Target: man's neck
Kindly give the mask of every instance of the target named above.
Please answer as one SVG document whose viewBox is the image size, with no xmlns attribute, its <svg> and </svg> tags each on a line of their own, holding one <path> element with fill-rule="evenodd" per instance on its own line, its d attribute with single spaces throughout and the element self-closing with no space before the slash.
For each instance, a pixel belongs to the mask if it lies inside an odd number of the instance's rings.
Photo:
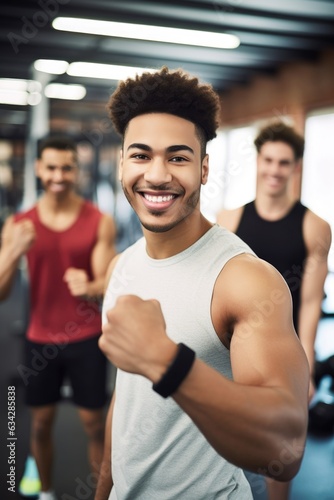
<svg viewBox="0 0 334 500">
<path fill-rule="evenodd" d="M 285 194 L 282 196 L 272 197 L 274 196 L 268 196 L 264 194 L 257 194 L 255 201 L 255 206 L 258 213 L 262 218 L 269 220 L 278 220 L 284 217 L 290 210 L 294 204 L 297 201 L 287 194 Z"/>
<path fill-rule="evenodd" d="M 146 241 L 147 247 L 147 252 L 149 256 L 155 259 L 165 259 L 177 254 L 187 249 L 203 236 L 213 225 L 202 216 L 191 221 L 187 218 L 172 229 L 168 231 L 159 233 L 150 231 L 144 228 L 143 231 Z"/>
<path fill-rule="evenodd" d="M 40 221 L 46 226 L 55 231 L 60 231 L 68 229 L 76 220 L 79 216 L 83 201 L 83 199 L 75 194 L 68 196 L 64 199 L 56 198 L 46 193 L 40 198 L 37 204 L 37 208 Z"/>
<path fill-rule="evenodd" d="M 63 197 L 59 196 L 55 196 L 51 193 L 45 192 L 41 197 L 39 201 L 38 200 L 38 205 L 42 208 L 50 212 L 57 213 L 71 212 L 76 210 L 78 206 L 82 203 L 82 199 L 75 193 L 70 193 Z"/>
</svg>

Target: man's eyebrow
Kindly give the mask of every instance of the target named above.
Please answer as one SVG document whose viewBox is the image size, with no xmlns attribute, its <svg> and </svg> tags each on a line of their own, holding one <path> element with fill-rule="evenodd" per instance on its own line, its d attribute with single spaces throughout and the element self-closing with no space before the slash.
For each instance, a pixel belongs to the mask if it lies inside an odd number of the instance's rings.
<svg viewBox="0 0 334 500">
<path fill-rule="evenodd" d="M 152 151 L 152 148 L 149 146 L 145 144 L 139 143 L 133 143 L 128 146 L 127 151 L 129 151 L 131 149 L 140 149 L 146 151 Z"/>
<path fill-rule="evenodd" d="M 186 145 L 175 145 L 168 147 L 166 150 L 168 153 L 173 152 L 183 151 L 182 150 L 188 151 L 193 154 L 194 154 L 194 150 L 190 147 Z"/>
<path fill-rule="evenodd" d="M 166 148 L 166 152 L 169 153 L 181 151 L 188 151 L 192 154 L 194 154 L 194 150 L 190 147 L 186 145 L 173 145 Z M 131 149 L 139 149 L 150 152 L 153 151 L 151 147 L 145 144 L 139 143 L 133 143 L 128 146 L 127 151 Z"/>
<path fill-rule="evenodd" d="M 74 163 L 73 165 L 69 164 L 65 164 L 58 167 L 58 166 L 51 163 L 47 163 L 46 166 L 48 168 L 55 168 L 66 169 L 71 168 L 71 169 L 76 167 L 76 166 Z"/>
</svg>

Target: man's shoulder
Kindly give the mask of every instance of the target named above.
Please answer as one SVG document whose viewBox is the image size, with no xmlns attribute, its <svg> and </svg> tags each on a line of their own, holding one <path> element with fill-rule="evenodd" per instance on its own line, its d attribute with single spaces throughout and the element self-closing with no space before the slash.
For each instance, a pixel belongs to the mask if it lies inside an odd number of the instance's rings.
<svg viewBox="0 0 334 500">
<path fill-rule="evenodd" d="M 103 215 L 98 206 L 93 203 L 92 201 L 84 199 L 82 199 L 82 208 L 87 212 L 95 213 L 98 214 Z"/>
<path fill-rule="evenodd" d="M 97 224 L 105 226 L 111 225 L 113 223 L 113 219 L 111 215 L 102 212 L 98 206 L 91 201 L 84 199 L 82 203 L 82 207 L 80 211 L 79 217 L 86 221 L 89 219 L 92 223 L 94 220 Z"/>
<path fill-rule="evenodd" d="M 83 209 L 81 213 L 85 213 L 85 216 L 90 215 L 95 218 L 106 226 L 110 226 L 108 225 L 114 226 L 115 222 L 115 221 L 112 215 L 101 211 L 99 207 L 92 202 L 88 200 L 84 200 L 83 205 Z"/>
<path fill-rule="evenodd" d="M 251 308 L 255 301 L 264 297 L 277 300 L 281 297 L 285 300 L 289 297 L 285 281 L 281 274 L 270 263 L 248 253 L 244 253 L 236 256 L 228 262 L 218 278 L 215 290 L 218 295 L 226 302 L 239 308 L 238 304 L 243 307 Z"/>
<path fill-rule="evenodd" d="M 309 208 L 303 205 L 305 209 L 305 219 L 304 217 L 306 229 L 308 227 L 316 227 L 320 229 L 326 230 L 326 229 L 330 228 L 330 224 L 323 218 Z"/>
<path fill-rule="evenodd" d="M 311 210 L 307 208 L 305 214 L 303 225 L 303 231 L 305 240 L 311 244 L 313 240 L 315 242 L 320 240 L 329 248 L 331 241 L 331 228 L 329 223 L 324 219 Z"/>
<path fill-rule="evenodd" d="M 108 268 L 107 273 L 108 278 L 107 281 L 109 284 L 109 280 L 112 276 L 114 272 L 121 270 L 128 265 L 129 261 L 132 264 L 137 255 L 146 255 L 145 245 L 145 241 L 144 236 L 134 243 L 115 255 L 111 261 Z"/>
<path fill-rule="evenodd" d="M 25 218 L 31 218 L 36 216 L 37 206 L 38 205 L 35 205 L 27 210 L 19 211 L 12 216 L 14 221 L 16 222 L 21 220 Z"/>
<path fill-rule="evenodd" d="M 235 232 L 237 228 L 243 213 L 245 206 L 246 205 L 242 205 L 242 206 L 232 209 L 224 209 L 219 212 L 217 216 L 217 223 L 220 225 L 233 232 Z"/>
<path fill-rule="evenodd" d="M 242 213 L 246 205 L 242 205 L 235 208 L 229 209 L 223 209 L 218 213 L 218 217 L 222 215 L 222 216 L 226 215 L 230 216 L 236 214 Z"/>
</svg>

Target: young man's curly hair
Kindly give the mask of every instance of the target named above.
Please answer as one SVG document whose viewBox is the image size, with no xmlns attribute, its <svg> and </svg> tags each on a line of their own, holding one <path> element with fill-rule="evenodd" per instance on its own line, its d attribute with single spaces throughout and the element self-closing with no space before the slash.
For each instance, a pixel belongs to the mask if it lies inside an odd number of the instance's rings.
<svg viewBox="0 0 334 500">
<path fill-rule="evenodd" d="M 166 66 L 159 71 L 152 73 L 145 73 L 132 79 L 131 78 L 121 82 L 111 97 L 108 104 L 111 119 L 116 131 L 123 137 L 130 120 L 139 115 L 156 112 L 172 114 L 190 121 L 195 124 L 197 133 L 201 143 L 201 148 L 205 155 L 205 147 L 207 142 L 216 137 L 216 130 L 219 124 L 219 113 L 220 109 L 219 98 L 210 84 L 199 84 L 198 78 L 192 76 L 180 69 L 171 72 Z"/>
<path fill-rule="evenodd" d="M 282 142 L 288 144 L 292 148 L 294 152 L 295 160 L 299 160 L 303 157 L 304 149 L 305 142 L 303 137 L 296 132 L 292 127 L 287 125 L 281 121 L 275 121 L 262 128 L 254 141 L 258 153 L 266 142 Z"/>
</svg>

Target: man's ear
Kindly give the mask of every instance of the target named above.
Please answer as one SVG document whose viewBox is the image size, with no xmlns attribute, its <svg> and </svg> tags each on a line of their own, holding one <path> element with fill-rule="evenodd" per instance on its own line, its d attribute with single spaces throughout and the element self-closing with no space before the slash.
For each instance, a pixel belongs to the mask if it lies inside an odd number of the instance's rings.
<svg viewBox="0 0 334 500">
<path fill-rule="evenodd" d="M 123 150 L 121 147 L 120 152 L 120 157 L 118 171 L 118 177 L 119 181 L 121 181 L 123 176 Z"/>
<path fill-rule="evenodd" d="M 201 184 L 204 185 L 206 184 L 208 180 L 209 168 L 209 156 L 210 155 L 206 154 L 202 161 L 201 178 Z"/>
<path fill-rule="evenodd" d="M 295 170 L 295 172 L 299 174 L 301 172 L 302 166 L 302 159 L 300 159 L 296 161 Z"/>
</svg>

